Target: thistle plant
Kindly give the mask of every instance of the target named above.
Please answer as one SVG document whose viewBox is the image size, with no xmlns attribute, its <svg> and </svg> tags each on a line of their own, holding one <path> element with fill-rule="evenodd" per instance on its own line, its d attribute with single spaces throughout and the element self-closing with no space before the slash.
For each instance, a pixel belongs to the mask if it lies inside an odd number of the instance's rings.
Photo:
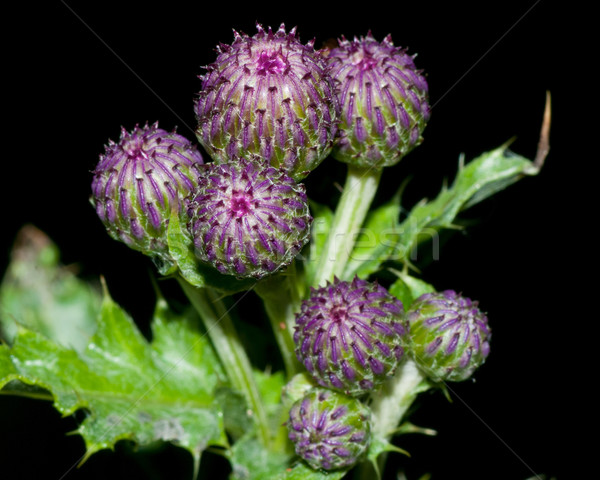
<svg viewBox="0 0 600 480">
<path fill-rule="evenodd" d="M 6 342 L 0 345 L 0 385 L 4 393 L 49 398 L 64 416 L 85 408 L 87 413 L 76 432 L 85 440 L 82 460 L 125 439 L 143 446 L 169 441 L 192 453 L 195 478 L 204 452 L 223 456 L 232 468 L 218 476 L 234 480 L 379 478 L 389 454 L 403 452 L 404 433 L 426 433 L 409 422 L 423 390 L 448 392 L 446 383 L 476 378 L 484 361 L 493 362 L 492 325 L 503 320 L 493 311 L 480 310 L 477 301 L 448 289 L 439 289 L 420 276 L 410 257 L 427 233 L 455 228 L 461 212 L 517 181 L 540 172 L 548 148 L 549 102 L 545 114 L 538 155 L 533 162 L 500 145 L 461 166 L 453 182 L 434 197 L 402 211 L 399 194 L 373 207 L 383 169 L 390 170 L 421 143 L 430 112 L 426 77 L 405 49 L 395 46 L 388 35 L 380 42 L 371 35 L 340 39 L 336 47 L 316 50 L 314 40 L 302 44 L 295 30 L 258 27 L 254 36 L 236 32 L 230 45 L 219 44 L 214 61 L 207 66 L 194 105 L 198 146 L 176 132 L 167 132 L 154 124 L 123 131 L 118 142 L 109 142 L 91 174 L 91 200 L 97 216 L 111 237 L 154 260 L 156 301 L 149 342 L 129 315 L 111 297 L 105 281 L 100 292 L 60 266 L 55 246 L 38 231 L 15 255 L 0 288 L 0 329 Z M 347 180 L 334 211 L 312 200 L 314 192 L 300 182 L 324 161 L 347 163 Z M 184 293 L 176 302 L 165 294 L 169 282 Z M 249 294 L 260 307 L 245 309 L 235 308 Z M 269 367 L 260 369 L 252 353 L 260 348 Z M 355 240 L 361 231 L 377 240 L 370 246 Z M 58 334 L 64 324 L 73 335 Z M 331 193 L 336 179 L 327 179 Z"/>
</svg>

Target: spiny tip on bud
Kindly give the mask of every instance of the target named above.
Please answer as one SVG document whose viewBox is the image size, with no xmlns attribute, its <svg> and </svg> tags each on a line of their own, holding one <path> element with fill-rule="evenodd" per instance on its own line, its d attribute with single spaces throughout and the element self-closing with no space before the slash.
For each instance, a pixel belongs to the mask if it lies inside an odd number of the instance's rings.
<svg viewBox="0 0 600 480">
<path fill-rule="evenodd" d="M 196 256 L 202 261 L 212 265 L 222 273 L 242 278 L 262 278 L 288 265 L 308 241 L 310 233 L 311 218 L 304 185 L 296 183 L 282 170 L 243 158 L 236 162 L 206 164 L 198 182 L 198 186 L 190 197 L 187 208 L 189 220 L 188 227 L 194 241 Z"/>
<path fill-rule="evenodd" d="M 321 288 L 313 289 L 309 298 L 302 303 L 300 312 L 296 314 L 296 323 L 294 337 L 297 357 L 319 385 L 340 391 L 352 396 L 359 396 L 377 388 L 393 373 L 403 357 L 407 333 L 402 303 L 377 283 L 361 280 L 357 277 L 351 282 L 336 280 Z"/>
<path fill-rule="evenodd" d="M 339 84 L 339 97 L 341 111 L 338 135 L 332 154 L 337 160 L 359 166 L 381 168 L 394 165 L 404 156 L 422 142 L 422 134 L 430 115 L 428 99 L 428 86 L 424 76 L 417 70 L 412 57 L 404 49 L 394 46 L 389 35 L 380 44 L 370 33 L 366 36 L 350 41 L 342 37 L 337 48 L 331 49 L 328 54 L 328 62 L 331 68 L 331 75 Z"/>
<path fill-rule="evenodd" d="M 491 334 L 487 317 L 478 307 L 478 303 L 460 295 L 450 289 L 442 292 L 425 294 L 414 301 L 407 313 L 410 331 L 410 349 L 417 365 L 434 381 L 460 381 L 468 379 L 485 360 L 489 353 Z"/>
<path fill-rule="evenodd" d="M 302 398 L 296 402 L 291 407 L 287 424 L 290 439 L 294 445 L 296 453 L 315 469 L 331 470 L 350 467 L 354 465 L 364 454 L 369 446 L 371 434 L 371 413 L 367 406 L 356 400 L 345 395 L 326 389 L 318 388 L 310 391 Z"/>
<path fill-rule="evenodd" d="M 91 201 L 110 236 L 149 256 L 169 259 L 166 236 L 166 232 L 172 209 L 179 209 L 183 199 L 196 187 L 198 171 L 203 162 L 201 154 L 189 140 L 174 132 L 168 132 L 159 128 L 158 122 L 142 127 L 137 126 L 130 132 L 122 128 L 118 143 L 110 140 L 93 173 Z"/>
</svg>

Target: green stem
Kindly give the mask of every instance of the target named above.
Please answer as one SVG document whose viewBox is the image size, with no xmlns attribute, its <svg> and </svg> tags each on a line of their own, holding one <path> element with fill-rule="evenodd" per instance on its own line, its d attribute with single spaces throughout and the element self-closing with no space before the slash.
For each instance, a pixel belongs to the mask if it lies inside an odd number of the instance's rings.
<svg viewBox="0 0 600 480">
<path fill-rule="evenodd" d="M 299 307 L 299 297 L 295 280 L 295 264 L 292 264 L 284 273 L 266 278 L 256 286 L 255 290 L 262 300 L 282 357 L 288 379 L 303 369 L 295 354 L 295 345 L 293 339 L 293 334 L 295 322 L 295 314 Z"/>
<path fill-rule="evenodd" d="M 318 263 L 313 283 L 314 286 L 321 286 L 326 282 L 332 280 L 334 276 L 341 277 L 347 262 L 351 255 L 357 236 L 366 216 L 379 185 L 382 169 L 367 168 L 348 165 L 347 177 L 341 197 L 336 209 L 330 231 L 321 256 L 317 259 Z"/>
<path fill-rule="evenodd" d="M 410 407 L 420 393 L 429 389 L 432 385 L 422 374 L 412 359 L 406 359 L 399 367 L 393 377 L 386 382 L 381 391 L 372 397 L 371 409 L 372 413 L 372 436 L 380 438 L 384 438 L 388 440 L 392 437 Z M 372 470 L 365 465 L 359 472 L 359 478 L 366 480 L 372 478 Z M 384 453 L 379 456 L 378 463 L 381 472 L 386 460 L 386 454 Z"/>
<path fill-rule="evenodd" d="M 204 322 L 208 334 L 224 367 L 232 386 L 244 394 L 257 425 L 259 437 L 265 447 L 269 445 L 270 441 L 268 422 L 266 414 L 259 391 L 253 376 L 252 367 L 245 350 L 238 336 L 232 321 L 225 306 L 214 290 L 207 288 L 197 288 L 188 283 L 185 279 L 178 277 L 179 282 L 184 292 Z"/>
<path fill-rule="evenodd" d="M 374 397 L 371 406 L 373 417 L 373 434 L 382 437 L 389 438 L 394 432 L 407 411 L 414 401 L 418 394 L 428 389 L 430 385 L 426 378 L 422 374 L 412 359 L 407 359 L 400 365 L 395 374 Z"/>
</svg>

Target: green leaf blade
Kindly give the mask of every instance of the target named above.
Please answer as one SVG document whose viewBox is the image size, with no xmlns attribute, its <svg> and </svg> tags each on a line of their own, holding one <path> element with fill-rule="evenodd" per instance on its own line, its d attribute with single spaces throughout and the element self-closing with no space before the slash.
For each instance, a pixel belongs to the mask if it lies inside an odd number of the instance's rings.
<svg viewBox="0 0 600 480">
<path fill-rule="evenodd" d="M 53 395 L 55 407 L 65 416 L 84 408 L 88 414 L 77 431 L 84 439 L 87 449 L 86 457 L 104 448 L 113 448 L 118 440 L 128 439 L 139 444 L 148 444 L 160 440 L 172 442 L 190 451 L 197 460 L 207 445 L 227 447 L 221 410 L 215 399 L 214 391 L 222 376 L 221 368 L 207 340 L 201 332 L 196 331 L 186 317 L 180 317 L 168 312 L 166 305 L 159 305 L 153 325 L 156 341 L 148 343 L 130 317 L 106 295 L 98 321 L 98 328 L 85 351 L 80 353 L 57 344 L 38 333 L 24 328 L 19 330 L 12 347 L 0 345 L 0 387 L 16 379 L 47 389 Z"/>
</svg>

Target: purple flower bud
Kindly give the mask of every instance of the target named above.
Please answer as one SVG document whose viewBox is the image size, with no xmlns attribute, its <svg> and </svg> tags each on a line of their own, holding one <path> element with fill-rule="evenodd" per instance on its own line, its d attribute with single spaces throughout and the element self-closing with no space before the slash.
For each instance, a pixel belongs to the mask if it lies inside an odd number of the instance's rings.
<svg viewBox="0 0 600 480">
<path fill-rule="evenodd" d="M 150 126 L 146 124 L 142 129 L 137 125 L 131 133 L 123 129 L 118 144 L 110 140 L 94 171 L 91 201 L 111 237 L 125 243 L 130 247 L 150 256 L 169 259 L 166 232 L 172 209 L 179 209 L 182 201 L 196 186 L 199 167 L 203 164 L 202 156 L 191 142 L 179 134 L 159 129 L 158 122 Z"/>
<path fill-rule="evenodd" d="M 486 315 L 479 310 L 477 303 L 450 290 L 437 293 L 426 293 L 414 301 L 407 313 L 410 330 L 411 351 L 417 364 L 434 381 L 465 381 L 485 360 L 489 353 L 491 333 Z"/>
<path fill-rule="evenodd" d="M 280 169 L 263 165 L 260 161 L 241 160 L 222 164 L 206 164 L 198 182 L 198 187 L 191 197 L 188 207 L 189 224 L 188 228 L 194 240 L 196 254 L 199 259 L 216 267 L 221 273 L 244 277 L 261 278 L 289 264 L 309 240 L 311 219 L 304 185 L 296 183 Z"/>
<path fill-rule="evenodd" d="M 355 464 L 366 451 L 369 445 L 371 436 L 370 410 L 358 400 L 330 390 L 318 388 L 310 391 L 301 399 L 294 403 L 291 408 L 287 425 L 290 439 L 294 445 L 296 453 L 315 469 L 331 470 L 350 467 Z"/>
<path fill-rule="evenodd" d="M 320 385 L 355 396 L 374 390 L 382 384 L 388 376 L 393 374 L 403 355 L 407 332 L 403 317 L 403 304 L 380 285 L 361 280 L 356 277 L 351 283 L 335 279 L 333 283 L 318 289 L 312 289 L 310 298 L 302 303 L 301 310 L 296 316 L 294 339 L 298 359 Z"/>
<path fill-rule="evenodd" d="M 217 60 L 206 68 L 208 72 L 201 77 L 202 87 L 195 108 L 198 125 L 196 133 L 199 141 L 213 158 L 220 163 L 239 158 L 260 159 L 284 170 L 296 180 L 302 179 L 330 153 L 335 135 L 339 107 L 325 57 L 313 48 L 313 41 L 303 46 L 293 28 L 288 35 L 283 24 L 274 34 L 270 28 L 266 31 L 257 24 L 258 33 L 251 37 L 236 32 L 232 45 L 219 45 Z"/>
<path fill-rule="evenodd" d="M 422 73 L 416 69 L 413 59 L 405 50 L 394 46 L 389 35 L 379 44 L 369 33 L 366 37 L 349 41 L 342 37 L 337 48 L 331 49 L 328 60 L 333 78 L 340 82 L 339 97 L 342 110 L 337 142 L 331 155 L 340 161 L 360 166 L 374 166 L 379 168 L 394 165 L 422 141 L 422 134 L 430 115 L 428 100 L 428 86 Z"/>
</svg>

